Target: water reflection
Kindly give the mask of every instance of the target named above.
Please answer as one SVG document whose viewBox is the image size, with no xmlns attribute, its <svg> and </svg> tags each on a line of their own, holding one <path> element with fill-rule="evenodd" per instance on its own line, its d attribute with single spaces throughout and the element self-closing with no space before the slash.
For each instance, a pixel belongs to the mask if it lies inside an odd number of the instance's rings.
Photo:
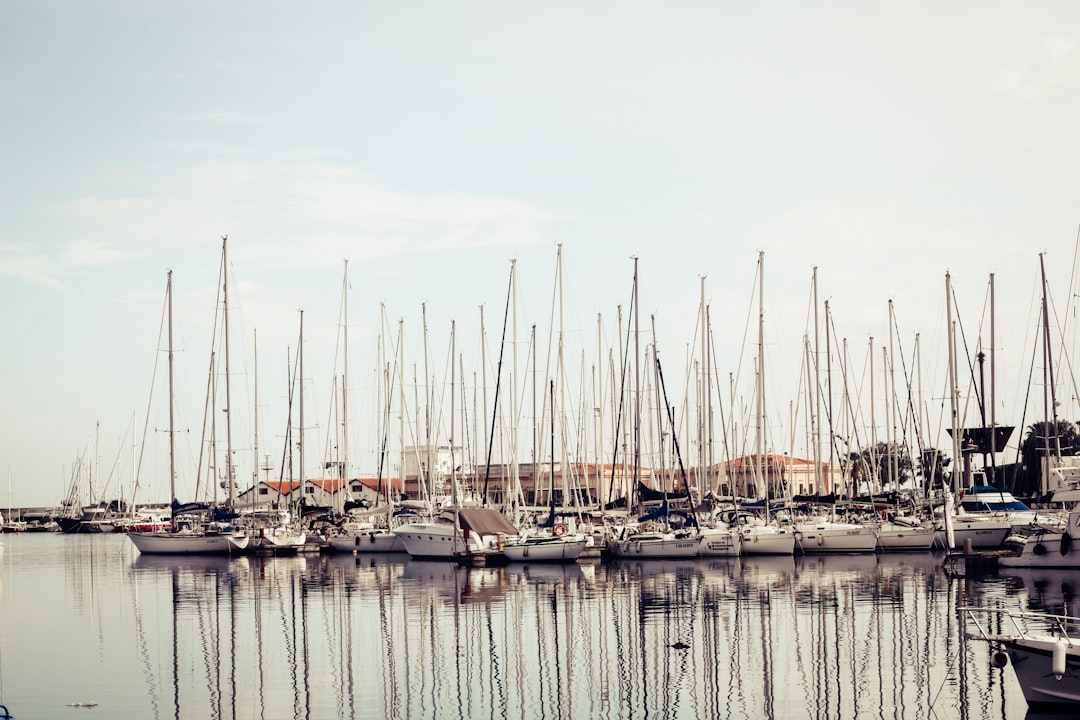
<svg viewBox="0 0 1080 720">
<path fill-rule="evenodd" d="M 58 657 L 49 670 L 57 678 L 86 674 L 89 687 L 115 687 L 101 709 L 118 718 L 428 718 L 517 717 L 626 719 L 723 717 L 728 718 L 1024 718 L 1023 699 L 990 667 L 985 647 L 964 645 L 957 606 L 974 602 L 1001 603 L 1022 600 L 1050 605 L 1069 579 L 1021 581 L 1008 577 L 983 582 L 946 576 L 936 555 L 763 557 L 466 568 L 450 563 L 409 561 L 404 555 L 314 556 L 267 558 L 172 558 L 133 555 L 103 538 L 37 555 L 32 573 L 54 572 L 69 586 L 71 606 L 100 625 L 96 633 L 73 634 L 67 641 L 92 646 L 109 669 L 107 686 L 88 668 Z M 55 694 L 10 691 L 34 687 L 23 670 L 6 667 L 5 700 L 24 717 L 57 715 Z M 14 564 L 10 544 L 4 561 L 5 617 L 10 617 L 12 599 L 31 607 L 18 578 L 32 569 Z M 12 625 L 4 623 L 4 648 L 11 647 Z M 48 629 L 37 626 L 36 638 L 49 641 Z"/>
</svg>

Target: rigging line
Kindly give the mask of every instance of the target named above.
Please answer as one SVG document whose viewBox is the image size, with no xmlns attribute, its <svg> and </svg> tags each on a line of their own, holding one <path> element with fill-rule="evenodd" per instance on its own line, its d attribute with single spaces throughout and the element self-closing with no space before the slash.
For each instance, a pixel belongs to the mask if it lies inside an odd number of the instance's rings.
<svg viewBox="0 0 1080 720">
<path fill-rule="evenodd" d="M 694 502 L 679 449 L 679 445 L 677 435 L 674 431 L 674 424 L 675 422 L 673 410 L 668 401 L 660 360 L 654 343 L 653 350 L 653 356 L 656 364 L 657 372 L 669 422 L 672 428 L 673 447 L 679 466 L 680 473 L 687 499 L 690 504 L 690 510 L 694 513 L 693 518 L 695 526 L 697 522 L 696 512 L 694 512 Z"/>
<path fill-rule="evenodd" d="M 629 352 L 624 353 L 619 392 L 619 403 L 613 437 L 613 443 L 614 451 L 608 496 L 609 500 L 613 497 L 615 486 L 615 473 L 619 450 L 619 435 L 624 409 L 626 390 L 626 377 L 628 370 Z M 634 293 L 632 292 L 630 304 L 631 311 L 627 317 L 626 346 L 628 348 L 631 327 L 630 318 L 636 310 L 634 299 Z M 627 500 L 629 510 L 629 496 Z M 630 491 L 636 492 L 636 488 Z"/>
<path fill-rule="evenodd" d="M 982 416 L 984 416 L 984 410 L 983 399 L 976 381 L 974 365 L 971 361 L 971 355 L 963 323 L 960 319 L 959 305 L 957 295 L 955 289 L 953 289 L 953 301 L 956 318 L 956 323 L 960 330 L 961 342 L 968 371 L 969 386 Z M 965 403 L 965 408 L 963 414 L 965 418 L 967 414 L 967 403 Z M 953 428 L 954 432 L 961 428 Z"/>
<path fill-rule="evenodd" d="M 491 429 L 485 463 L 485 475 L 482 496 L 482 505 L 486 506 L 488 497 L 491 462 L 496 423 L 498 416 L 498 400 L 500 395 L 501 377 L 501 370 L 503 362 L 507 327 L 513 284 L 514 266 L 512 265 L 508 286 L 506 306 L 504 312 L 504 318 L 496 378 L 495 396 L 493 405 Z"/>
</svg>

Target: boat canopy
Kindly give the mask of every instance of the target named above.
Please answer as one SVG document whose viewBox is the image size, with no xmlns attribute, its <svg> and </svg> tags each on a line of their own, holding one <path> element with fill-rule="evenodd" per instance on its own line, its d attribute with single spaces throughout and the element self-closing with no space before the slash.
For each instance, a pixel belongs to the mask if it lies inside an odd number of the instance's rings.
<svg viewBox="0 0 1080 720">
<path fill-rule="evenodd" d="M 503 514 L 493 509 L 479 507 L 481 508 L 462 508 L 459 513 L 461 527 L 470 529 L 480 535 L 492 535 L 500 533 L 507 535 L 517 535 L 519 531 L 506 518 Z"/>
</svg>

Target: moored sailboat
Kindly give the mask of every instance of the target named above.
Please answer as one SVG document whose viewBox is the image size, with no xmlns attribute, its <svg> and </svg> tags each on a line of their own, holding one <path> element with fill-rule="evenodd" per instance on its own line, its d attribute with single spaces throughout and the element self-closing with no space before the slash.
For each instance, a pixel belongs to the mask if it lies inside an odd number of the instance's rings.
<svg viewBox="0 0 1080 720">
<path fill-rule="evenodd" d="M 249 536 L 229 522 L 236 516 L 230 509 L 235 505 L 235 491 L 231 462 L 227 464 L 229 503 L 225 508 L 216 508 L 200 503 L 183 506 L 176 500 L 175 437 L 173 380 L 172 283 L 172 272 L 169 270 L 167 283 L 168 327 L 169 458 L 170 478 L 170 493 L 173 498 L 171 523 L 168 529 L 146 532 L 129 532 L 128 536 L 139 551 L 145 554 L 230 554 L 245 550 L 249 542 Z M 225 318 L 226 403 L 228 403 L 228 332 L 226 267 L 226 238 L 223 238 L 221 263 L 222 273 L 223 311 Z M 231 458 L 231 432 L 227 434 L 229 445 L 227 457 Z"/>
</svg>

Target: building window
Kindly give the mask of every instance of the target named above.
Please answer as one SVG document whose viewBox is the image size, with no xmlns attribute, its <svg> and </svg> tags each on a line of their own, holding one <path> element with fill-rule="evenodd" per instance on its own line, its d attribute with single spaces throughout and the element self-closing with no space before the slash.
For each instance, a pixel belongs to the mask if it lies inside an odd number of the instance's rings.
<svg viewBox="0 0 1080 720">
<path fill-rule="evenodd" d="M 304 490 L 305 494 L 313 494 L 314 492 L 314 487 L 310 486 L 306 486 Z"/>
<path fill-rule="evenodd" d="M 261 495 L 266 495 L 269 493 L 269 489 L 265 487 L 262 487 L 258 488 L 258 494 Z"/>
</svg>

